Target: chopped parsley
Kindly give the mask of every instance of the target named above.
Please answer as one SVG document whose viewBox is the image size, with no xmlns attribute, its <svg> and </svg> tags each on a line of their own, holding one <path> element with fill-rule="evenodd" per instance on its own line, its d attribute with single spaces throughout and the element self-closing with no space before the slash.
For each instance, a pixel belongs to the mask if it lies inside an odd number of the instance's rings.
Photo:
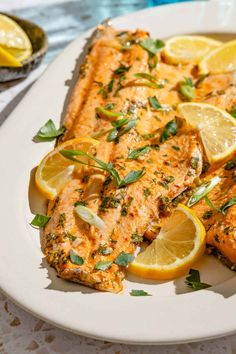
<svg viewBox="0 0 236 354">
<path fill-rule="evenodd" d="M 231 170 L 235 168 L 236 166 L 236 158 L 233 159 L 227 163 L 224 167 L 225 170 Z"/>
<path fill-rule="evenodd" d="M 64 213 L 60 214 L 60 215 L 58 223 L 58 226 L 64 227 L 64 224 L 66 220 L 66 215 L 67 214 Z"/>
<path fill-rule="evenodd" d="M 146 198 L 151 195 L 151 192 L 149 188 L 144 188 L 143 191 L 143 193 Z"/>
<path fill-rule="evenodd" d="M 100 204 L 99 209 L 104 211 L 105 210 L 111 208 L 117 208 L 120 203 L 120 199 L 114 196 L 115 195 L 109 195 L 111 196 L 107 196 L 103 197 L 101 205 Z"/>
<path fill-rule="evenodd" d="M 87 204 L 87 202 L 83 201 L 76 201 L 74 204 L 75 207 L 79 205 L 86 206 Z"/>
<path fill-rule="evenodd" d="M 185 78 L 185 80 L 180 82 L 179 86 L 179 90 L 181 94 L 184 98 L 188 100 L 192 100 L 195 96 L 195 90 L 193 82 L 191 78 Z"/>
<path fill-rule="evenodd" d="M 125 266 L 125 267 L 134 260 L 134 256 L 129 253 L 124 253 L 126 252 L 122 251 L 115 260 L 114 263 L 120 266 Z"/>
<path fill-rule="evenodd" d="M 117 68 L 114 72 L 115 75 L 119 75 L 124 74 L 124 73 L 129 71 L 131 67 L 132 66 L 127 66 L 121 65 L 121 66 Z"/>
<path fill-rule="evenodd" d="M 131 236 L 132 241 L 136 244 L 138 244 L 142 242 L 143 240 L 143 236 L 139 234 L 137 230 L 136 230 Z"/>
<path fill-rule="evenodd" d="M 43 227 L 47 224 L 51 217 L 44 215 L 40 214 L 36 214 L 34 218 L 33 219 L 30 224 L 33 226 L 39 227 Z"/>
<path fill-rule="evenodd" d="M 65 130 L 65 128 L 63 127 L 56 129 L 54 122 L 50 119 L 45 123 L 45 125 L 41 127 L 37 134 L 34 136 L 33 141 L 38 142 L 42 142 L 51 141 L 56 138 L 64 134 Z"/>
<path fill-rule="evenodd" d="M 151 149 L 150 146 L 146 145 L 148 146 L 146 146 L 139 148 L 131 150 L 129 150 L 128 157 L 128 159 L 137 159 L 139 157 L 149 153 Z"/>
<path fill-rule="evenodd" d="M 123 216 L 127 216 L 128 212 L 128 210 L 133 200 L 133 197 L 129 197 L 129 200 L 127 202 L 122 205 L 121 214 Z"/>
<path fill-rule="evenodd" d="M 234 197 L 230 199 L 220 207 L 221 213 L 224 215 L 226 215 L 226 210 L 230 207 L 234 205 L 236 205 L 236 197 Z"/>
<path fill-rule="evenodd" d="M 130 293 L 131 296 L 152 296 L 152 295 L 143 290 L 140 290 L 132 289 Z"/>
<path fill-rule="evenodd" d="M 180 147 L 178 146 L 173 145 L 172 148 L 173 149 L 177 151 L 180 151 Z"/>
<path fill-rule="evenodd" d="M 156 96 L 152 96 L 154 97 L 148 97 L 148 100 L 151 107 L 155 110 L 159 110 L 161 107 L 162 109 L 162 107 L 158 100 Z"/>
<path fill-rule="evenodd" d="M 177 133 L 177 123 L 175 119 L 169 121 L 165 126 L 160 137 L 160 142 L 162 143 L 164 142 L 172 136 L 176 135 Z"/>
<path fill-rule="evenodd" d="M 186 284 L 194 290 L 196 291 L 199 290 L 209 288 L 211 285 L 204 283 L 203 284 L 200 280 L 200 275 L 199 271 L 194 269 L 190 269 L 189 274 L 186 278 Z"/>
<path fill-rule="evenodd" d="M 149 53 L 156 55 L 165 45 L 164 42 L 158 39 L 155 40 L 151 38 L 148 38 L 139 43 L 139 45 Z"/>
<path fill-rule="evenodd" d="M 208 210 L 203 214 L 202 218 L 205 220 L 206 220 L 210 219 L 213 214 L 214 213 L 210 210 Z"/>
<path fill-rule="evenodd" d="M 95 269 L 98 270 L 104 271 L 106 270 L 111 266 L 112 262 L 113 261 L 100 261 L 95 265 Z"/>
<path fill-rule="evenodd" d="M 84 261 L 83 258 L 78 255 L 71 249 L 70 254 L 70 259 L 73 264 L 79 265 L 83 265 Z"/>
<path fill-rule="evenodd" d="M 195 171 L 197 169 L 199 161 L 199 158 L 197 157 L 191 157 L 190 161 L 190 165 Z"/>
</svg>

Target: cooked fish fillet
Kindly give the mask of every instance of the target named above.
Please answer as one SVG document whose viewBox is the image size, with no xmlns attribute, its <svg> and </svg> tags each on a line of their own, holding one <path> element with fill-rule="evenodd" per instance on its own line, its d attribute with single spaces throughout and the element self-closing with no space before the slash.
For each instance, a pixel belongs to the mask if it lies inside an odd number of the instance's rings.
<svg viewBox="0 0 236 354">
<path fill-rule="evenodd" d="M 182 78 L 190 75 L 192 67 L 187 65 L 183 67 L 170 66 L 160 61 L 152 73 L 164 87 L 158 89 L 147 86 L 144 79 L 135 77 L 136 72 L 150 74 L 148 63 L 148 53 L 136 42 L 147 37 L 147 33 L 139 30 L 133 33 L 125 32 L 125 43 L 122 35 L 111 28 L 101 28 L 101 37 L 94 42 L 82 70 L 80 79 L 76 85 L 64 122 L 67 131 L 63 140 L 75 137 L 96 135 L 100 142 L 97 151 L 96 157 L 105 162 L 112 162 L 122 178 L 131 171 L 143 170 L 144 174 L 139 180 L 122 188 L 117 188 L 107 174 L 95 168 L 87 168 L 86 175 L 76 176 L 65 186 L 54 203 L 50 203 L 48 211 L 51 218 L 45 228 L 44 236 L 45 252 L 48 261 L 57 271 L 60 277 L 87 285 L 105 291 L 118 292 L 122 290 L 122 283 L 125 273 L 125 267 L 113 263 L 121 252 L 133 254 L 138 245 L 133 235 L 143 235 L 150 226 L 158 222 L 159 216 L 159 207 L 164 198 L 173 199 L 189 187 L 202 172 L 202 148 L 196 131 L 184 122 L 176 119 L 178 126 L 177 134 L 160 143 L 159 139 L 167 123 L 174 119 L 176 115 L 175 106 L 180 100 L 176 87 Z M 111 118 L 97 114 L 97 108 L 112 103 L 116 112 L 121 112 L 127 117 L 137 120 L 136 126 L 128 131 L 114 142 L 107 142 L 107 134 L 101 134 L 111 128 Z M 76 215 L 74 204 L 80 200 L 102 218 L 106 226 L 103 231 L 84 222 Z M 130 150 L 149 145 L 151 151 L 146 155 L 134 160 L 126 159 Z M 148 103 L 149 98 L 155 96 L 165 109 L 156 112 Z M 71 249 L 85 261 L 82 265 L 73 264 L 69 257 Z M 95 269 L 99 261 L 112 261 L 111 266 L 104 271 Z M 198 162 L 194 167 L 191 162 L 193 157 Z M 126 43 L 132 43 L 129 48 L 124 50 Z"/>
</svg>

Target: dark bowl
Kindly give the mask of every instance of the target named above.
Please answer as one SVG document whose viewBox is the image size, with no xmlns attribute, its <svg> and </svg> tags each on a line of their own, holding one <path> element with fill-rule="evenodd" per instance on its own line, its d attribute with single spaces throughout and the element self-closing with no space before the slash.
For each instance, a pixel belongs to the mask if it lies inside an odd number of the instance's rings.
<svg viewBox="0 0 236 354">
<path fill-rule="evenodd" d="M 48 44 L 47 35 L 42 28 L 33 23 L 29 21 L 12 15 L 7 13 L 0 12 L 0 13 L 9 17 L 19 24 L 26 33 L 31 41 L 32 47 L 33 52 L 30 58 L 22 62 L 22 67 L 8 67 L 4 66 L 0 67 L 0 81 L 1 83 L 17 79 L 24 78 L 34 69 L 38 67 L 43 58 L 46 53 L 48 48 Z"/>
</svg>

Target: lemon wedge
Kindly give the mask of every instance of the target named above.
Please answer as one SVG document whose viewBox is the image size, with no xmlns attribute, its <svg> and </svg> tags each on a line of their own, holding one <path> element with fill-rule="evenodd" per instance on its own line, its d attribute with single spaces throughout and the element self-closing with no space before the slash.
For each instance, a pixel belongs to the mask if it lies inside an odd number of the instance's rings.
<svg viewBox="0 0 236 354">
<path fill-rule="evenodd" d="M 23 65 L 13 56 L 7 51 L 0 46 L 0 66 L 20 67 Z"/>
<path fill-rule="evenodd" d="M 8 53 L 18 61 L 21 62 L 29 58 L 32 54 L 32 46 L 30 40 L 27 35 L 24 31 L 15 21 L 8 17 L 4 15 L 0 14 L 0 48 Z M 7 66 L 17 66 L 15 65 L 9 65 L 12 63 L 9 61 Z"/>
<path fill-rule="evenodd" d="M 179 204 L 170 217 L 163 226 L 157 238 L 142 252 L 136 257 L 129 267 L 130 272 L 141 277 L 150 279 L 163 280 L 174 279 L 185 274 L 199 258 L 203 255 L 205 248 L 205 230 L 202 224 L 193 211 L 184 205 Z"/>
<path fill-rule="evenodd" d="M 171 38 L 166 41 L 165 46 L 163 53 L 165 58 L 168 63 L 173 64 L 190 64 L 188 63 L 196 64 L 206 55 L 211 51 L 221 45 L 221 42 L 212 39 L 204 36 L 185 35 L 187 36 L 176 36 Z"/>
<path fill-rule="evenodd" d="M 236 119 L 226 112 L 227 111 L 222 110 L 215 106 L 209 104 L 203 103 L 182 103 L 178 105 L 178 111 L 182 117 L 186 119 L 186 121 L 198 129 L 208 158 L 211 163 L 221 160 L 226 158 L 232 154 L 236 148 Z"/>
<path fill-rule="evenodd" d="M 67 159 L 60 154 L 60 151 L 64 149 L 73 150 L 81 150 L 85 152 L 89 153 L 92 148 L 97 146 L 100 143 L 96 140 L 91 138 L 84 138 L 82 137 L 69 140 L 59 145 L 52 151 L 47 154 L 43 159 L 37 168 L 35 178 L 36 184 L 41 193 L 47 198 L 51 200 L 54 200 L 60 191 L 71 177 L 75 169 L 77 171 L 82 168 L 83 165 L 77 163 Z M 81 161 L 87 160 L 85 157 L 79 156 Z"/>
<path fill-rule="evenodd" d="M 236 69 L 236 40 L 234 40 L 226 43 L 217 48 L 213 51 L 210 52 L 199 64 L 200 73 L 205 74 L 209 73 L 213 74 L 232 71 Z"/>
</svg>

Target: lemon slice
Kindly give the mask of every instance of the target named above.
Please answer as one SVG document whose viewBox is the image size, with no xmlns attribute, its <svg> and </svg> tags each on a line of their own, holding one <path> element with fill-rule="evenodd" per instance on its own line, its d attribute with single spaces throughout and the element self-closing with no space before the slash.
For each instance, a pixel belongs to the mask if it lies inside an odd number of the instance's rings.
<svg viewBox="0 0 236 354">
<path fill-rule="evenodd" d="M 163 280 L 174 279 L 185 274 L 198 259 L 203 255 L 205 248 L 205 229 L 200 221 L 192 210 L 183 205 L 179 204 L 173 213 L 164 225 L 156 239 L 142 252 L 136 257 L 129 267 L 129 271 L 141 277 L 150 279 Z"/>
<path fill-rule="evenodd" d="M 212 39 L 204 36 L 185 35 L 187 36 L 177 36 L 173 37 L 166 41 L 165 46 L 163 53 L 167 62 L 171 64 L 188 64 L 190 63 L 194 64 L 198 64 L 201 59 L 211 51 L 221 45 L 221 42 Z"/>
<path fill-rule="evenodd" d="M 4 49 L 0 47 L 0 66 L 18 67 L 21 67 L 22 65 L 18 60 L 7 51 Z"/>
<path fill-rule="evenodd" d="M 232 71 L 236 69 L 236 40 L 234 40 L 226 43 L 222 45 L 218 48 L 211 52 L 200 62 L 199 67 L 200 71 L 202 74 L 209 73 L 213 74 Z"/>
<path fill-rule="evenodd" d="M 215 106 L 209 104 L 203 103 L 183 103 L 178 105 L 178 111 L 181 115 L 188 122 L 199 130 L 202 141 L 208 158 L 210 162 L 215 162 L 223 159 L 232 154 L 232 153 L 236 148 L 236 120 L 231 115 Z"/>
<path fill-rule="evenodd" d="M 30 40 L 27 35 L 24 31 L 15 21 L 8 17 L 4 15 L 0 14 L 0 45 L 1 49 L 5 50 L 18 61 L 21 62 L 29 58 L 32 54 L 32 46 Z M 14 66 L 9 64 L 8 66 Z"/>
<path fill-rule="evenodd" d="M 77 172 L 81 167 L 82 169 L 82 165 L 67 159 L 60 154 L 60 151 L 64 149 L 73 150 L 81 150 L 88 153 L 91 149 L 99 144 L 97 140 L 90 138 L 76 138 L 67 141 L 59 145 L 52 151 L 47 154 L 43 159 L 38 167 L 36 171 L 35 179 L 37 187 L 45 197 L 51 200 L 55 199 L 60 191 L 71 177 L 76 167 Z M 88 160 L 85 158 L 80 156 L 81 161 Z"/>
</svg>

